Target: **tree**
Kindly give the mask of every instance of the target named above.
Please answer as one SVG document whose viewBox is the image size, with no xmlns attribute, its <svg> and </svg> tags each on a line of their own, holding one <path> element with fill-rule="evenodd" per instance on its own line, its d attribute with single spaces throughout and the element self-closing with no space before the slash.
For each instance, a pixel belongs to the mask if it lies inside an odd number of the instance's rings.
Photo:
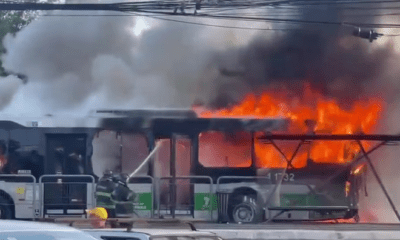
<svg viewBox="0 0 400 240">
<path fill-rule="evenodd" d="M 3 40 L 6 35 L 10 33 L 11 34 L 15 34 L 20 30 L 31 22 L 34 18 L 35 14 L 34 12 L 12 11 L 0 11 L 0 55 L 5 54 L 6 50 L 3 45 Z M 3 77 L 8 75 L 4 68 L 3 69 L 1 58 L 0 60 L 0 76 L 4 76 Z"/>
</svg>

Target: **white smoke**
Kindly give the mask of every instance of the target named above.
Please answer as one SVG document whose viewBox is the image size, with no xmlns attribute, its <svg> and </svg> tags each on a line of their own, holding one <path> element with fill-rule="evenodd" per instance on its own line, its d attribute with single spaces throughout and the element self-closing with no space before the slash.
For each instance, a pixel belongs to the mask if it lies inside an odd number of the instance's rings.
<svg viewBox="0 0 400 240">
<path fill-rule="evenodd" d="M 83 113 L 98 108 L 190 107 L 195 99 L 210 95 L 214 88 L 211 78 L 204 82 L 204 70 L 212 57 L 215 50 L 248 42 L 258 32 L 205 27 L 152 19 L 141 16 L 120 16 L 108 17 L 100 15 L 119 15 L 114 12 L 98 12 L 48 11 L 15 35 L 6 36 L 3 43 L 8 52 L 2 56 L 3 65 L 6 70 L 23 74 L 28 77 L 28 83 L 20 88 L 15 99 L 16 103 L 3 110 L 7 113 L 26 113 L 32 110 L 30 104 L 35 101 L 35 114 L 55 113 L 62 111 Z M 72 14 L 95 15 L 89 16 L 64 17 L 47 15 L 74 15 Z M 189 17 L 187 21 L 202 22 Z M 31 95 L 30 101 L 26 101 L 25 95 Z M 209 23 L 225 24 L 216 20 Z M 261 24 L 254 22 L 254 27 Z M 244 32 L 246 37 L 240 37 Z"/>
<path fill-rule="evenodd" d="M 13 99 L 14 95 L 20 87 L 22 84 L 21 80 L 14 76 L 6 76 L 8 77 L 0 78 L 0 110 L 1 110 L 10 103 Z"/>
<path fill-rule="evenodd" d="M 395 53 L 388 59 L 385 67 L 382 71 L 379 77 L 374 83 L 375 91 L 369 92 L 369 95 L 373 95 L 379 92 L 385 92 L 385 105 L 382 107 L 384 112 L 379 122 L 379 128 L 375 133 L 390 134 L 400 134 L 400 127 L 399 123 L 400 113 L 400 99 L 398 93 L 400 89 L 400 85 L 397 77 L 400 73 L 398 67 L 400 60 L 399 51 L 395 51 Z M 369 169 L 367 176 L 367 190 L 368 196 L 365 196 L 365 192 L 362 192 L 360 204 L 360 213 L 361 221 L 366 222 L 393 223 L 398 223 L 399 221 L 371 170 Z M 397 210 L 400 210 L 400 193 L 398 190 L 399 173 L 400 169 L 398 162 L 398 157 L 400 153 L 400 145 L 390 145 L 382 147 L 371 155 L 370 157 L 383 183 Z M 384 47 L 398 48 L 399 44 L 396 43 L 396 39 L 390 39 L 386 38 L 378 41 Z"/>
</svg>

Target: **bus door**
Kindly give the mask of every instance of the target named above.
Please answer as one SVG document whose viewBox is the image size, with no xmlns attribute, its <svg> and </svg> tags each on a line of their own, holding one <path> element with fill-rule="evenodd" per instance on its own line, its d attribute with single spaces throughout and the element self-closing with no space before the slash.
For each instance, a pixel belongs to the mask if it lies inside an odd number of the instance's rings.
<svg viewBox="0 0 400 240">
<path fill-rule="evenodd" d="M 193 182 L 187 177 L 190 173 L 191 157 L 191 147 L 192 142 L 189 137 L 180 135 L 175 135 L 169 139 L 161 139 L 156 141 L 162 145 L 156 155 L 154 167 L 154 174 L 158 181 L 157 197 L 158 211 L 159 215 L 175 218 L 175 216 L 193 216 L 194 206 L 193 192 L 194 190 Z"/>
</svg>

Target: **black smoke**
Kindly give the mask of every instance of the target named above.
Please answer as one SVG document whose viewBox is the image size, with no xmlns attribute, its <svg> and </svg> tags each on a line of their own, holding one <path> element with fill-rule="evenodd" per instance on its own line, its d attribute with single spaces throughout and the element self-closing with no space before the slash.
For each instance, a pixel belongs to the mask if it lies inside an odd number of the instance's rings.
<svg viewBox="0 0 400 240">
<path fill-rule="evenodd" d="M 219 72 L 213 81 L 216 87 L 214 96 L 207 104 L 212 107 L 217 108 L 230 106 L 242 100 L 244 95 L 250 92 L 256 94 L 270 89 L 283 87 L 297 96 L 302 96 L 304 82 L 310 83 L 312 89 L 316 89 L 324 95 L 335 99 L 345 107 L 349 107 L 354 101 L 363 98 L 367 98 L 373 94 L 381 98 L 381 94 L 376 87 L 389 59 L 394 55 L 392 47 L 376 47 L 378 42 L 370 43 L 367 39 L 358 38 L 352 35 L 354 27 L 350 26 L 322 24 L 273 24 L 273 28 L 285 28 L 290 30 L 280 33 L 271 34 L 269 31 L 259 35 L 246 46 L 230 49 L 216 53 L 209 66 L 216 66 Z M 312 8 L 298 8 L 298 20 L 329 22 L 340 22 L 349 21 L 374 23 L 378 20 L 371 17 L 365 17 L 361 19 L 349 19 L 348 11 L 338 8 L 328 7 L 324 8 L 316 7 Z M 282 15 L 282 18 L 294 18 L 289 16 Z"/>
</svg>

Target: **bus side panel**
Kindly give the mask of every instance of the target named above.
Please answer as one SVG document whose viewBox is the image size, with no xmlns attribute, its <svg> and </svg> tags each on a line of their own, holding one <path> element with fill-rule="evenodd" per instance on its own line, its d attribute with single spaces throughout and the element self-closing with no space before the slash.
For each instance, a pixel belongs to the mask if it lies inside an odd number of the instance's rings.
<svg viewBox="0 0 400 240">
<path fill-rule="evenodd" d="M 0 189 L 7 193 L 12 199 L 14 203 L 15 209 L 15 218 L 19 219 L 30 218 L 34 218 L 34 211 L 35 213 L 34 206 L 34 183 L 16 182 L 18 183 L 12 182 L 0 182 Z M 13 207 L 10 205 L 11 209 Z"/>
</svg>

